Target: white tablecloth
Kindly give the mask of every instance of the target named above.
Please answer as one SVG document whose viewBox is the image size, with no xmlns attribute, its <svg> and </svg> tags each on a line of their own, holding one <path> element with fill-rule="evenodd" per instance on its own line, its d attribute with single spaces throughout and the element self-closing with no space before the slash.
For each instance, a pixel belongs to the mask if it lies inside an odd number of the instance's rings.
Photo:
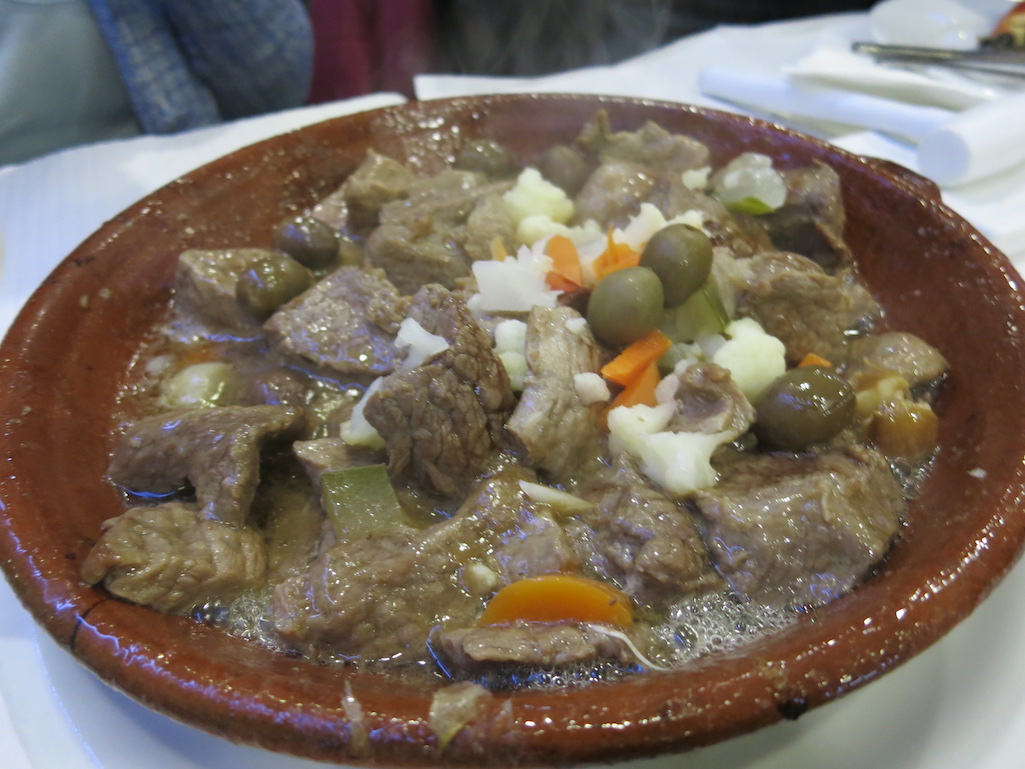
<svg viewBox="0 0 1025 769">
<path fill-rule="evenodd" d="M 799 719 L 680 758 L 636 762 L 646 767 L 810 768 L 1004 769 L 1025 765 L 1025 671 L 1019 640 L 1025 635 L 1025 572 L 1019 569 L 965 622 L 934 647 L 876 683 Z M 7 769 L 218 769 L 320 766 L 219 740 L 152 713 L 103 685 L 39 632 L 4 583 L 0 590 L 0 764 Z M 28 295 L 55 264 L 96 227 L 141 196 L 194 167 L 252 141 L 328 117 L 401 101 L 386 94 L 238 122 L 177 137 L 147 137 L 73 149 L 0 172 L 0 329 L 6 327 Z M 418 80 L 420 98 L 498 90 L 570 91 L 635 95 L 724 107 L 698 93 L 697 76 L 703 66 L 725 60 L 746 60 L 768 70 L 780 70 L 813 44 L 821 33 L 861 34 L 865 16 L 853 14 L 754 28 L 729 28 L 695 36 L 616 67 L 574 72 L 529 82 L 436 77 Z M 1016 259 L 1025 257 L 1021 212 L 1025 185 L 1021 169 L 946 195 L 946 200 Z M 847 148 L 913 165 L 911 149 L 875 133 L 849 133 L 813 126 Z"/>
</svg>

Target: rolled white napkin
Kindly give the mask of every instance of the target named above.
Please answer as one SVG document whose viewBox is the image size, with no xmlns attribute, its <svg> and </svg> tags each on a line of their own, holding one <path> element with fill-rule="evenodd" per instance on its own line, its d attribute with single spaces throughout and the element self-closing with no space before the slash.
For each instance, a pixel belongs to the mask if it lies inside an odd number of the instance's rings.
<svg viewBox="0 0 1025 769">
<path fill-rule="evenodd" d="M 871 129 L 898 136 L 915 142 L 944 124 L 954 115 L 952 111 L 935 107 L 909 104 L 886 98 L 804 83 L 776 73 L 763 73 L 746 69 L 712 66 L 703 70 L 699 76 L 699 88 L 706 95 L 779 116 L 818 120 Z"/>
<path fill-rule="evenodd" d="M 919 140 L 917 151 L 918 163 L 921 172 L 943 186 L 957 186 L 982 179 L 1025 162 L 1025 124 L 1021 121 L 1025 112 L 1025 93 L 996 99 L 961 112 Z"/>
</svg>

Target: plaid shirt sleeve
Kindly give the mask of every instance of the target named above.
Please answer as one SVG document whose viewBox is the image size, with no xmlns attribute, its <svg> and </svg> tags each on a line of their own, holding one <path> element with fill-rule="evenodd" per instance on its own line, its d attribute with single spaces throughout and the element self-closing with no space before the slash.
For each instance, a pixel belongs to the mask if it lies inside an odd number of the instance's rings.
<svg viewBox="0 0 1025 769">
<path fill-rule="evenodd" d="M 167 133 L 300 105 L 308 97 L 312 64 L 312 29 L 302 0 L 88 0 L 91 10 L 117 62 L 133 106 L 145 132 Z"/>
</svg>

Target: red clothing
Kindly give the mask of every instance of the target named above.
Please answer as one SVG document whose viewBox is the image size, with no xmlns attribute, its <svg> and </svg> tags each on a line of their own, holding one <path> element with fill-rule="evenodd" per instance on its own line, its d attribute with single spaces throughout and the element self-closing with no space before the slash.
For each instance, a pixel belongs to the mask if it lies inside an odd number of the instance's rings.
<svg viewBox="0 0 1025 769">
<path fill-rule="evenodd" d="M 314 33 L 314 70 L 309 102 L 316 103 L 335 100 L 378 91 L 395 91 L 413 97 L 413 74 L 427 70 L 433 50 L 434 20 L 433 3 L 429 0 L 311 0 L 309 7 Z"/>
</svg>

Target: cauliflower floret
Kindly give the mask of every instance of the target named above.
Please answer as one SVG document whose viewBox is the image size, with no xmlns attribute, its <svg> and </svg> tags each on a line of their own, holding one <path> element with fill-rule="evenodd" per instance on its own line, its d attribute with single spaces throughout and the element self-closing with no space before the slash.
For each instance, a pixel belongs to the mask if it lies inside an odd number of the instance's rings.
<svg viewBox="0 0 1025 769">
<path fill-rule="evenodd" d="M 683 184 L 690 189 L 699 191 L 704 190 L 708 187 L 709 179 L 712 170 L 710 166 L 706 166 L 696 169 L 689 169 L 683 172 L 682 177 Z"/>
<path fill-rule="evenodd" d="M 554 222 L 565 224 L 572 218 L 575 212 L 574 204 L 561 188 L 544 179 L 540 172 L 535 168 L 528 167 L 521 172 L 515 185 L 503 195 L 503 201 L 507 211 L 517 225 L 529 216 L 545 215 Z"/>
<path fill-rule="evenodd" d="M 712 194 L 728 207 L 754 214 L 760 214 L 775 210 L 784 204 L 788 193 L 787 185 L 781 174 L 773 168 L 772 158 L 758 153 L 743 153 L 735 158 L 724 168 L 715 185 Z"/>
<path fill-rule="evenodd" d="M 644 442 L 652 434 L 665 430 L 675 410 L 674 404 L 666 402 L 655 406 L 637 405 L 628 407 L 622 406 L 611 409 L 608 414 L 607 420 L 610 437 L 610 449 L 615 453 L 626 451 L 637 458 L 641 455 Z"/>
<path fill-rule="evenodd" d="M 726 441 L 727 433 L 712 434 L 689 432 L 660 432 L 649 436 L 644 442 L 640 458 L 641 468 L 645 475 L 673 495 L 682 496 L 702 488 L 714 485 L 719 477 L 711 464 L 711 457 L 715 450 Z"/>
<path fill-rule="evenodd" d="M 526 344 L 527 326 L 525 322 L 514 319 L 506 319 L 496 325 L 494 331 L 494 347 L 497 353 L 508 352 L 515 352 L 524 353 Z"/>
<path fill-rule="evenodd" d="M 514 392 L 522 392 L 528 369 L 526 358 L 526 346 L 527 324 L 522 321 L 511 319 L 500 321 L 496 326 L 494 332 L 494 350 L 502 363 L 510 380 L 510 385 Z"/>
<path fill-rule="evenodd" d="M 642 405 L 613 408 L 608 415 L 608 425 L 610 433 L 610 447 L 614 451 L 626 451 L 639 460 L 641 472 L 672 495 L 682 496 L 715 483 L 718 477 L 711 465 L 711 457 L 717 447 L 727 441 L 728 433 L 711 434 L 669 431 L 665 429 L 675 411 L 675 404 L 669 400 L 652 407 Z M 669 387 L 664 392 L 672 393 Z"/>
<path fill-rule="evenodd" d="M 734 381 L 740 390 L 753 403 L 769 384 L 786 371 L 785 347 L 782 341 L 764 331 L 758 322 L 750 318 L 742 318 L 732 321 L 724 330 L 727 340 L 716 349 L 710 360 L 729 370 Z"/>
<path fill-rule="evenodd" d="M 607 383 L 599 374 L 592 372 L 574 374 L 574 388 L 578 396 L 585 405 L 591 405 L 595 403 L 608 401 L 611 396 Z"/>
<path fill-rule="evenodd" d="M 498 357 L 506 371 L 510 384 L 512 390 L 518 393 L 523 391 L 525 384 L 525 379 L 529 371 L 526 358 L 523 354 L 513 351 L 505 351 L 498 353 Z"/>
</svg>

